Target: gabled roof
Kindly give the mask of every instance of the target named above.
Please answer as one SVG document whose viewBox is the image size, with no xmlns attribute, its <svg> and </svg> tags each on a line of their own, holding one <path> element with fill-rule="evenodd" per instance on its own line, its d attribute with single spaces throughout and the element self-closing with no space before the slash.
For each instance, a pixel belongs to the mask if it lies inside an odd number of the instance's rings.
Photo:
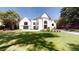
<svg viewBox="0 0 79 59">
<path fill-rule="evenodd" d="M 51 18 L 46 12 L 44 13 L 40 16 L 35 18 L 36 19 L 32 19 L 35 20 L 45 18 L 52 20 L 51 19 Z M 32 21 L 26 17 L 21 20 L 29 20 Z"/>
<path fill-rule="evenodd" d="M 24 20 L 28 20 L 28 18 L 26 17 L 24 18 L 22 19 Z"/>
<path fill-rule="evenodd" d="M 51 18 L 46 12 L 44 13 L 40 16 L 35 18 L 36 19 L 42 18 L 46 18 L 51 19 Z"/>
<path fill-rule="evenodd" d="M 44 18 L 42 17 L 49 18 L 50 18 L 47 13 L 42 13 L 44 14 L 40 17 Z"/>
<path fill-rule="evenodd" d="M 24 21 L 32 21 L 26 17 L 25 17 L 19 22 Z"/>
</svg>

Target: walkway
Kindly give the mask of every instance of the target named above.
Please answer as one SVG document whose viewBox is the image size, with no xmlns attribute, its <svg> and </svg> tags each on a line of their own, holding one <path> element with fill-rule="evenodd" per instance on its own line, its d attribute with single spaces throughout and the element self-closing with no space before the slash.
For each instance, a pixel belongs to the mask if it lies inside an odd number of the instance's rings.
<svg viewBox="0 0 79 59">
<path fill-rule="evenodd" d="M 71 32 L 69 31 L 61 30 L 61 32 L 70 33 L 70 34 L 79 35 L 79 32 Z"/>
</svg>

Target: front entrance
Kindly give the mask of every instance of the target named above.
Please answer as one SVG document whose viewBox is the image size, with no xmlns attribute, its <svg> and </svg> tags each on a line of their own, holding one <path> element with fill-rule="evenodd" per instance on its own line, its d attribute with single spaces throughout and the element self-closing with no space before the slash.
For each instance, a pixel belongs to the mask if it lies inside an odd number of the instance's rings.
<svg viewBox="0 0 79 59">
<path fill-rule="evenodd" d="M 23 29 L 28 29 L 28 26 L 23 26 Z"/>
</svg>

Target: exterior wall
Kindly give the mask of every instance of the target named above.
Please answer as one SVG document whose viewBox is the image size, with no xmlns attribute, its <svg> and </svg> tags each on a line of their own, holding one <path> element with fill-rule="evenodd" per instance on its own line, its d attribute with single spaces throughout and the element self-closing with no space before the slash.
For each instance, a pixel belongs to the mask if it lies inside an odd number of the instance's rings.
<svg viewBox="0 0 79 59">
<path fill-rule="evenodd" d="M 55 25 L 53 26 L 51 27 L 55 29 L 56 29 L 56 24 L 53 20 L 52 23 L 53 24 Z"/>
<path fill-rule="evenodd" d="M 44 21 L 47 21 L 47 28 L 48 26 L 48 20 L 47 19 L 43 18 L 43 26 L 42 26 L 44 30 Z"/>
<path fill-rule="evenodd" d="M 38 26 L 38 30 L 42 30 L 43 28 L 43 20 L 42 19 L 38 19 L 38 24 L 39 22 Z"/>
<path fill-rule="evenodd" d="M 25 18 L 19 22 L 19 29 L 25 29 L 23 27 L 27 25 L 24 25 L 24 22 L 28 22 L 28 29 L 32 28 L 30 27 L 31 23 L 30 20 L 29 20 L 26 18 Z"/>
<path fill-rule="evenodd" d="M 25 18 L 19 22 L 19 29 L 25 29 L 23 27 L 24 25 L 25 27 L 24 22 L 28 22 L 28 26 L 29 26 L 28 30 L 32 29 L 33 30 L 43 30 L 44 28 L 44 21 L 47 21 L 47 27 L 50 27 L 50 29 L 56 28 L 56 23 L 50 19 L 49 18 L 45 13 L 41 16 L 42 17 L 35 19 L 37 20 L 30 20 L 27 18 Z M 36 28 L 37 29 L 34 29 L 34 25 Z M 35 22 L 35 25 L 32 23 Z M 51 25 L 54 24 L 54 26 Z"/>
<path fill-rule="evenodd" d="M 34 29 L 34 26 L 38 25 L 35 23 L 37 23 L 36 20 L 31 20 L 31 29 Z M 36 25 L 33 24 L 34 22 L 35 24 Z"/>
<path fill-rule="evenodd" d="M 51 30 L 52 28 L 52 23 L 50 19 L 48 22 L 48 28 L 49 26 Z"/>
<path fill-rule="evenodd" d="M 0 23 L 0 26 L 3 25 L 1 21 Z"/>
<path fill-rule="evenodd" d="M 28 26 L 30 27 L 28 28 L 30 30 L 31 29 L 34 30 L 34 28 L 33 27 L 35 26 L 38 27 L 38 30 L 43 30 L 44 29 L 44 21 L 47 21 L 47 27 L 50 27 L 50 29 L 56 28 L 56 23 L 55 22 L 48 19 L 37 19 L 37 21 L 36 20 L 32 20 L 31 21 L 26 19 L 26 20 L 21 20 L 19 24 L 19 29 L 23 29 L 23 26 L 24 26 L 24 22 L 28 22 Z M 33 22 L 37 23 L 35 25 L 33 25 Z M 54 24 L 54 26 L 52 26 L 52 23 Z M 38 23 L 38 24 L 37 24 Z"/>
<path fill-rule="evenodd" d="M 52 24 L 51 20 L 47 18 L 48 19 L 44 19 L 43 17 L 43 30 L 44 28 L 44 21 L 47 21 L 47 29 L 49 26 L 51 30 L 52 29 L 52 25 L 50 24 Z"/>
</svg>

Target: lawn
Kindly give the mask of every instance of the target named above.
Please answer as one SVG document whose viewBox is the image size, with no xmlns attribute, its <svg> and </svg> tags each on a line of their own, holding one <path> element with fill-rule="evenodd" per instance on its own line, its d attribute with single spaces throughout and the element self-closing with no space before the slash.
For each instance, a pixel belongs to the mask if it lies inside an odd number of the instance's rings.
<svg viewBox="0 0 79 59">
<path fill-rule="evenodd" d="M 0 50 L 3 51 L 69 51 L 73 50 L 71 51 L 76 50 L 74 51 L 79 50 L 79 36 L 77 35 L 69 34 L 61 32 L 24 32 L 20 31 L 22 32 L 14 31 L 1 31 L 0 34 Z"/>
</svg>

